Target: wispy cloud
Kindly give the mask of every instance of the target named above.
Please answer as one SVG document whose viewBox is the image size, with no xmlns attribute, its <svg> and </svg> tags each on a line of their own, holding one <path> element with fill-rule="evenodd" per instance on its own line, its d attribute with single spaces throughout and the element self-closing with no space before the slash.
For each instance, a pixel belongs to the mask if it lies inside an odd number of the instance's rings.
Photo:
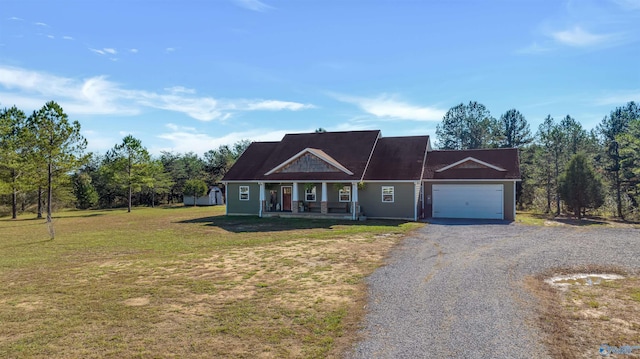
<svg viewBox="0 0 640 359">
<path fill-rule="evenodd" d="M 164 90 L 170 93 L 175 95 L 178 94 L 195 94 L 196 92 L 196 90 L 195 89 L 191 89 L 181 86 L 173 86 L 175 87 L 165 88 Z"/>
<path fill-rule="evenodd" d="M 41 22 L 35 22 L 34 25 L 44 27 L 49 27 L 49 25 L 45 23 Z"/>
<path fill-rule="evenodd" d="M 120 139 L 110 135 L 106 135 L 102 132 L 95 131 L 89 130 L 82 130 L 82 135 L 87 139 L 88 143 L 87 150 L 91 152 L 98 153 L 105 153 L 121 140 Z"/>
<path fill-rule="evenodd" d="M 604 106 L 605 105 L 624 105 L 624 104 L 632 101 L 636 102 L 640 102 L 640 89 L 636 90 L 622 92 L 619 92 L 603 96 L 594 100 L 595 104 Z"/>
<path fill-rule="evenodd" d="M 89 48 L 89 50 L 95 53 L 102 55 L 106 55 L 108 54 L 113 55 L 117 54 L 117 50 L 112 48 L 107 48 L 99 49 Z"/>
<path fill-rule="evenodd" d="M 13 17 L 9 17 L 8 19 L 14 21 L 24 21 L 24 19 L 18 17 L 12 16 Z"/>
<path fill-rule="evenodd" d="M 27 109 L 36 109 L 50 99 L 56 99 L 68 113 L 103 115 L 107 114 L 126 115 L 136 115 L 148 108 L 158 109 L 182 113 L 199 121 L 225 120 L 238 113 L 252 111 L 296 111 L 314 108 L 314 105 L 288 101 L 256 99 L 217 99 L 205 96 L 198 96 L 195 90 L 179 86 L 170 87 L 161 92 L 125 89 L 119 84 L 108 80 L 106 76 L 96 76 L 80 80 L 62 77 L 40 72 L 0 65 L 0 97 L 3 101 L 3 105 L 15 105 Z M 1 92 L 2 87 L 11 91 Z"/>
<path fill-rule="evenodd" d="M 629 10 L 640 10 L 640 0 L 613 0 L 614 2 L 624 9 Z"/>
<path fill-rule="evenodd" d="M 536 42 L 535 42 L 530 45 L 526 47 L 517 50 L 516 53 L 521 54 L 539 54 L 551 51 L 551 47 L 541 45 Z"/>
<path fill-rule="evenodd" d="M 583 29 L 579 26 L 574 26 L 573 28 L 561 31 L 552 32 L 551 37 L 556 40 L 556 41 L 569 46 L 578 47 L 585 47 L 598 45 L 612 38 L 613 34 L 597 34 L 591 33 Z"/>
<path fill-rule="evenodd" d="M 73 37 L 69 36 L 63 36 L 62 38 L 65 40 L 75 40 Z"/>
<path fill-rule="evenodd" d="M 176 51 L 176 48 L 170 47 L 169 47 L 165 49 L 166 54 L 167 53 L 171 53 Z"/>
<path fill-rule="evenodd" d="M 266 110 L 273 111 L 288 110 L 295 111 L 314 108 L 316 107 L 310 104 L 305 104 L 294 102 L 283 101 L 273 100 L 257 100 L 253 101 L 246 101 L 246 103 L 240 103 L 239 108 L 245 110 L 249 111 Z"/>
<path fill-rule="evenodd" d="M 155 154 L 164 151 L 183 153 L 192 152 L 202 154 L 212 149 L 215 149 L 222 145 L 230 145 L 239 141 L 247 139 L 258 141 L 274 141 L 281 140 L 286 133 L 295 132 L 300 132 L 294 130 L 290 131 L 286 130 L 256 129 L 245 132 L 233 132 L 221 137 L 213 137 L 208 134 L 200 132 L 196 128 L 178 126 L 170 123 L 165 126 L 169 131 L 158 136 L 160 138 L 170 142 L 172 146 L 161 148 L 151 148 L 149 151 Z"/>
<path fill-rule="evenodd" d="M 234 3 L 239 6 L 246 9 L 259 12 L 263 12 L 267 11 L 272 8 L 272 7 L 258 0 L 233 0 Z"/>
<path fill-rule="evenodd" d="M 435 107 L 413 105 L 397 99 L 397 96 L 384 94 L 372 98 L 338 95 L 332 95 L 340 101 L 356 105 L 367 113 L 382 119 L 402 120 L 423 121 L 441 121 L 446 111 Z"/>
<path fill-rule="evenodd" d="M 134 53 L 134 54 L 139 52 L 139 50 L 135 48 L 133 48 L 129 50 L 130 53 Z"/>
</svg>

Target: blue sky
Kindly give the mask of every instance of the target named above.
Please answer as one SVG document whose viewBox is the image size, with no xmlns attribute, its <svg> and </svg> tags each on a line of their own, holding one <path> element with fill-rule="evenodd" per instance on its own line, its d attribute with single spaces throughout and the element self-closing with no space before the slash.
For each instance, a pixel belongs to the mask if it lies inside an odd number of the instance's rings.
<svg viewBox="0 0 640 359">
<path fill-rule="evenodd" d="M 473 100 L 484 104 L 496 118 L 513 107 L 522 112 L 535 130 L 547 113 L 558 119 L 569 113 L 589 130 L 614 108 L 640 99 L 640 0 L 485 0 L 386 1 L 374 0 L 201 0 L 197 1 L 89 0 L 0 0 L 0 107 L 17 106 L 29 114 L 51 99 L 59 103 L 72 120 L 79 120 L 91 151 L 104 153 L 128 134 L 136 136 L 154 155 L 164 151 L 201 153 L 243 139 L 262 141 L 280 139 L 287 132 L 310 132 L 320 127 L 330 130 L 381 129 L 384 136 L 428 134 L 435 140 L 435 128 L 450 107 Z"/>
</svg>

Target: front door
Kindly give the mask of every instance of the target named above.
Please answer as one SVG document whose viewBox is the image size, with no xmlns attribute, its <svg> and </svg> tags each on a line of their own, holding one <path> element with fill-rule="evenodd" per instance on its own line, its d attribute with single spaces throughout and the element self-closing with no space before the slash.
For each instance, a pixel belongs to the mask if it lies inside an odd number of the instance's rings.
<svg viewBox="0 0 640 359">
<path fill-rule="evenodd" d="M 285 211 L 291 211 L 292 203 L 292 187 L 290 186 L 283 186 L 282 189 L 282 210 Z"/>
</svg>

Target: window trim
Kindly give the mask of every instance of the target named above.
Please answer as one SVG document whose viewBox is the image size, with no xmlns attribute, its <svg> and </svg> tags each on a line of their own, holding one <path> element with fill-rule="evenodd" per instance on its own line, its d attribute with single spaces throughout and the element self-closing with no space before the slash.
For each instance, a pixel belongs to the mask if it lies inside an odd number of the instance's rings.
<svg viewBox="0 0 640 359">
<path fill-rule="evenodd" d="M 250 199 L 250 186 L 245 186 L 241 185 L 240 187 L 239 185 L 239 200 L 242 201 L 249 201 Z M 246 198 L 243 198 L 243 195 L 246 195 Z"/>
<path fill-rule="evenodd" d="M 395 186 L 382 186 L 381 189 L 381 197 L 382 203 L 394 203 L 395 201 Z M 390 200 L 385 200 L 385 195 L 387 196 L 391 196 Z M 390 193 L 385 193 L 385 190 L 388 191 L 390 190 Z"/>
<path fill-rule="evenodd" d="M 338 192 L 338 198 L 340 203 L 346 203 L 351 202 L 351 186 L 343 186 Z M 342 196 L 344 193 L 345 195 L 345 191 L 348 196 L 348 199 L 343 201 Z"/>
<path fill-rule="evenodd" d="M 317 197 L 316 186 L 314 185 L 313 187 L 309 189 L 305 188 L 305 202 L 315 202 L 317 201 Z M 313 199 L 309 199 L 310 194 L 312 197 L 313 195 Z"/>
</svg>

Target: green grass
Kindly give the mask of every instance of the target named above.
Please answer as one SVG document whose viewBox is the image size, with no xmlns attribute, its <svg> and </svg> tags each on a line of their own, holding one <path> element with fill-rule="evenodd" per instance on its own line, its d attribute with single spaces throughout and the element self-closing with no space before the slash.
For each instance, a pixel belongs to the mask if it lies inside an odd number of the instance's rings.
<svg viewBox="0 0 640 359">
<path fill-rule="evenodd" d="M 527 225 L 536 226 L 544 226 L 546 221 L 552 218 L 552 216 L 548 216 L 543 214 L 538 214 L 530 212 L 524 212 L 518 211 L 516 215 L 516 222 Z"/>
<path fill-rule="evenodd" d="M 54 215 L 55 239 L 51 240 L 45 222 L 25 215 L 16 220 L 0 217 L 0 281 L 4 284 L 0 294 L 0 357 L 60 358 L 65 357 L 319 357 L 336 356 L 352 339 L 363 310 L 356 304 L 366 296 L 362 279 L 380 264 L 389 248 L 402 236 L 421 224 L 395 221 L 339 222 L 334 221 L 223 216 L 224 207 L 172 208 L 135 208 L 131 214 L 121 210 L 59 212 Z"/>
</svg>

